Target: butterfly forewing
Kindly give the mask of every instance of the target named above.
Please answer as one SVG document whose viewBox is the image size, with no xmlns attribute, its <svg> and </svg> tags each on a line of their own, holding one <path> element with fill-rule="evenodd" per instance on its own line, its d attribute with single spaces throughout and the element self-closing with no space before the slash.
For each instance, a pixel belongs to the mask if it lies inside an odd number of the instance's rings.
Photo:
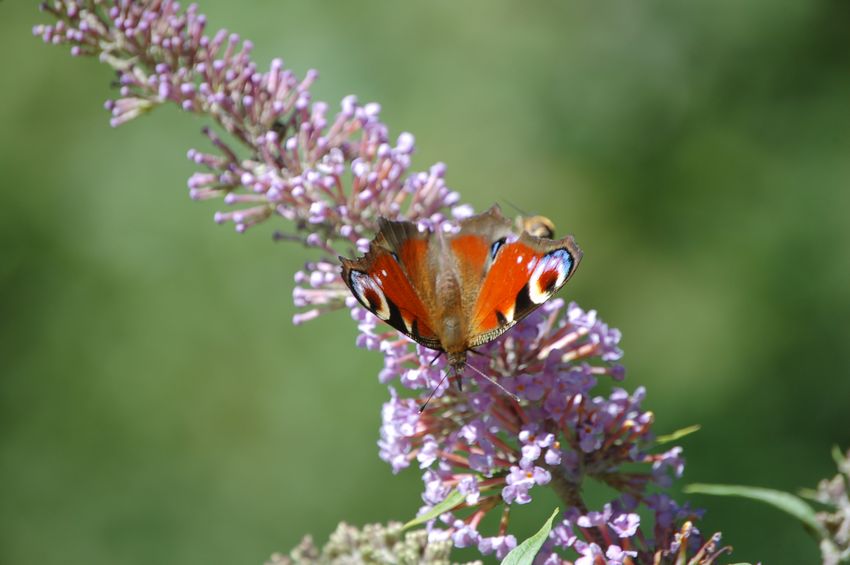
<svg viewBox="0 0 850 565">
<path fill-rule="evenodd" d="M 556 241 L 533 237 L 525 233 L 518 240 L 504 243 L 496 251 L 478 295 L 470 322 L 469 343 L 472 347 L 491 341 L 506 331 L 541 305 L 563 286 L 575 270 L 581 258 L 581 252 L 571 236 Z"/>
<path fill-rule="evenodd" d="M 424 281 L 417 285 L 417 277 L 422 275 L 425 261 L 423 256 L 427 251 L 427 240 L 421 238 L 399 239 L 395 228 L 400 222 L 383 222 L 381 231 L 370 247 L 370 251 L 361 259 L 354 261 L 342 258 L 344 281 L 360 303 L 379 318 L 406 335 L 425 346 L 434 349 L 441 349 L 439 340 L 435 332 L 422 296 L 429 293 L 428 283 Z"/>
<path fill-rule="evenodd" d="M 460 234 L 450 240 L 450 247 L 455 257 L 455 262 L 460 279 L 461 287 L 465 289 L 477 289 L 486 273 L 486 269 L 489 258 L 490 250 L 487 240 L 475 235 L 467 234 Z"/>
<path fill-rule="evenodd" d="M 484 212 L 461 221 L 458 233 L 451 236 L 450 246 L 463 291 L 463 305 L 465 318 L 470 321 L 483 283 L 488 273 L 497 250 L 509 237 L 515 237 L 511 222 L 502 216 L 497 205 Z"/>
</svg>

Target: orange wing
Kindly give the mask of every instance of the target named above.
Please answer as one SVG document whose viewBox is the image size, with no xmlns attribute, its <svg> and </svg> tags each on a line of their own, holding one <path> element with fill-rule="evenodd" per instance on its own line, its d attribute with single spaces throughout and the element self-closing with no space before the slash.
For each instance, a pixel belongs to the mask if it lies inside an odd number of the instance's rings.
<svg viewBox="0 0 850 565">
<path fill-rule="evenodd" d="M 492 261 L 487 271 L 470 318 L 468 343 L 470 347 L 481 345 L 494 339 L 506 331 L 545 302 L 566 283 L 580 262 L 582 254 L 571 235 L 558 241 L 539 238 L 523 233 L 518 240 L 501 244 L 496 243 L 492 252 Z"/>
<path fill-rule="evenodd" d="M 490 242 L 477 235 L 471 234 L 461 234 L 451 239 L 450 244 L 452 251 L 456 257 L 457 270 L 460 276 L 460 282 L 463 288 L 475 288 L 481 283 L 486 271 L 486 263 L 489 258 Z"/>
<path fill-rule="evenodd" d="M 409 222 L 390 222 L 385 220 L 380 223 L 380 231 L 371 245 L 369 252 L 358 260 L 351 260 L 340 257 L 343 267 L 343 280 L 361 304 L 379 318 L 417 342 L 431 349 L 443 350 L 440 341 L 433 329 L 433 323 L 425 304 L 433 292 L 433 283 L 427 275 L 428 234 L 419 233 L 415 225 Z"/>
</svg>

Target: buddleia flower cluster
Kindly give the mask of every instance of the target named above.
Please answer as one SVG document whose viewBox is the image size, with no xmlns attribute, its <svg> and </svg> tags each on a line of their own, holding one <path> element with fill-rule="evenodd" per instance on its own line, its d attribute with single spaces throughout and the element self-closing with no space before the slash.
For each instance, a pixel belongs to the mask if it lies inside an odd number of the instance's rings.
<svg viewBox="0 0 850 565">
<path fill-rule="evenodd" d="M 222 29 L 211 34 L 197 6 L 166 0 L 61 0 L 41 6 L 56 21 L 32 28 L 46 43 L 68 46 L 72 56 L 94 56 L 117 71 L 118 95 L 105 103 L 113 126 L 122 125 L 166 103 L 211 119 L 215 127 L 204 128 L 206 148 L 188 150 L 188 156 L 200 169 L 188 179 L 189 197 L 198 200 L 218 199 L 224 206 L 213 218 L 242 232 L 265 221 L 280 220 L 276 239 L 299 242 L 315 251 L 314 259 L 295 275 L 294 301 L 302 310 L 293 321 L 298 324 L 333 310 L 349 309 L 358 326 L 357 345 L 382 353 L 385 362 L 378 379 L 388 385 L 390 397 L 383 407 L 378 454 L 397 472 L 413 466 L 422 472 L 424 513 L 455 495 L 459 501 L 429 522 L 422 536 L 436 546 L 477 547 L 483 555 L 505 556 L 518 542 L 511 532 L 510 509 L 530 502 L 541 488 L 553 489 L 565 507 L 537 559 L 546 563 L 712 563 L 723 551 L 717 535 L 704 539 L 693 524 L 700 514 L 663 493 L 682 474 L 684 462 L 680 447 L 661 448 L 654 442 L 653 414 L 643 408 L 645 392 L 640 386 L 632 392 L 616 387 L 605 396 L 596 392 L 599 381 L 623 381 L 619 332 L 603 323 L 595 312 L 554 298 L 499 339 L 480 348 L 469 362 L 478 371 L 465 375 L 463 392 L 442 381 L 445 362 L 378 321 L 359 306 L 341 280 L 337 254 L 352 256 L 367 250 L 381 217 L 414 221 L 423 229 L 449 229 L 473 212 L 445 182 L 446 165 L 438 163 L 419 173 L 410 169 L 415 140 L 409 132 L 391 137 L 376 103 L 361 104 L 354 95 L 343 98 L 336 108 L 312 99 L 310 88 L 319 75 L 313 69 L 300 79 L 277 58 L 263 70 L 251 59 L 252 43 Z M 592 478 L 616 490 L 617 497 L 601 507 L 589 509 L 581 495 L 584 481 Z M 491 512 L 499 515 L 498 525 L 490 531 L 481 522 Z M 496 379 L 511 395 L 476 374 Z M 420 408 L 433 391 L 433 397 L 420 414 Z M 652 516 L 648 526 L 640 516 Z"/>
<path fill-rule="evenodd" d="M 509 532 L 511 506 L 529 503 L 540 487 L 552 488 L 569 508 L 555 526 L 542 552 L 548 563 L 558 563 L 569 551 L 587 558 L 603 555 L 610 561 L 630 557 L 642 562 L 674 554 L 681 546 L 680 523 L 698 518 L 700 513 L 678 503 L 659 491 L 681 476 L 684 466 L 681 448 L 657 449 L 652 431 L 654 415 L 641 407 L 646 392 L 641 386 L 631 394 L 616 386 L 608 396 L 593 395 L 600 378 L 619 382 L 624 376 L 619 346 L 620 332 L 601 321 L 595 311 L 585 311 L 575 304 L 553 298 L 500 339 L 484 346 L 469 361 L 479 372 L 492 376 L 516 398 L 472 372 L 465 378 L 472 384 L 462 392 L 441 378 L 446 369 L 441 362 L 430 364 L 434 352 L 418 347 L 414 352 L 397 333 L 384 327 L 370 315 L 354 310 L 360 324 L 362 346 L 384 351 L 385 366 L 380 379 L 420 393 L 417 397 L 402 396 L 391 387 L 391 400 L 384 405 L 379 455 L 397 472 L 411 466 L 421 468 L 424 486 L 422 514 L 441 503 L 455 490 L 464 497 L 453 510 L 444 513 L 430 526 L 433 539 L 451 538 L 456 547 L 476 546 L 482 553 L 504 557 L 518 542 Z M 621 494 L 602 508 L 588 509 L 580 494 L 587 477 L 603 482 Z M 478 526 L 490 512 L 500 513 L 498 531 L 485 533 Z M 640 505 L 651 510 L 653 527 L 648 532 L 641 528 Z M 420 414 L 420 406 L 433 388 L 438 390 Z M 691 526 L 688 537 L 697 545 L 698 534 Z"/>
</svg>

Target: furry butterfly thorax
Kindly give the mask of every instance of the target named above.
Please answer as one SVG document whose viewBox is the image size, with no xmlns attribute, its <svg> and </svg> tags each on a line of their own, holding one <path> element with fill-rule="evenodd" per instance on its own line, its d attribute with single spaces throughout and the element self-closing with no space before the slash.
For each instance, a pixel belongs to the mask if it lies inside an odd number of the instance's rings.
<svg viewBox="0 0 850 565">
<path fill-rule="evenodd" d="M 423 346 L 446 354 L 453 373 L 458 376 L 462 374 L 468 351 L 494 340 L 544 303 L 563 286 L 576 270 L 583 254 L 571 235 L 557 240 L 528 233 L 551 235 L 553 228 L 549 220 L 540 216 L 519 220 L 516 225 L 503 216 L 497 204 L 485 212 L 462 220 L 456 231 L 428 230 L 422 231 L 412 222 L 380 219 L 378 232 L 365 256 L 353 260 L 341 257 L 343 279 L 357 300 L 374 315 Z"/>
</svg>

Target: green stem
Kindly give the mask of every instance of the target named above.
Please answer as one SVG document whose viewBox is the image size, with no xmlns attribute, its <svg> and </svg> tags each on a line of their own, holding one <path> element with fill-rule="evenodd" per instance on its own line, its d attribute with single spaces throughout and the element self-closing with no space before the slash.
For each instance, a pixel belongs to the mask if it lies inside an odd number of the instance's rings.
<svg viewBox="0 0 850 565">
<path fill-rule="evenodd" d="M 562 469 L 552 466 L 546 466 L 552 477 L 550 485 L 561 500 L 569 507 L 576 508 L 583 514 L 587 514 L 588 510 L 581 496 L 581 484 L 566 477 Z"/>
</svg>

